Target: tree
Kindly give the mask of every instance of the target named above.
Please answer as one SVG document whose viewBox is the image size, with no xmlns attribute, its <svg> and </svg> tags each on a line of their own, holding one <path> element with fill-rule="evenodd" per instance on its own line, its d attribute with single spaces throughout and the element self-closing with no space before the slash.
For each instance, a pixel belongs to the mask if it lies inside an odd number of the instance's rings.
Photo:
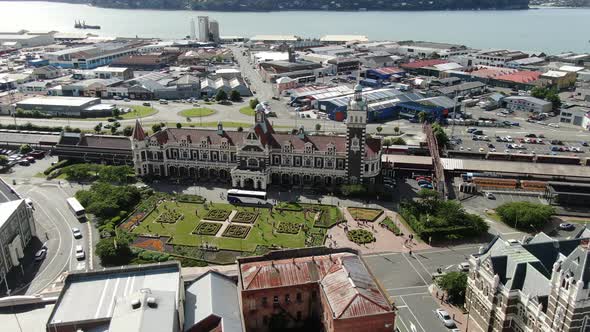
<svg viewBox="0 0 590 332">
<path fill-rule="evenodd" d="M 396 126 L 392 129 L 394 129 L 394 133 L 397 135 L 400 131 L 400 128 L 397 126 Z"/>
<path fill-rule="evenodd" d="M 321 129 L 321 125 L 320 123 L 316 123 L 315 126 L 316 133 L 317 131 L 318 133 Z"/>
<path fill-rule="evenodd" d="M 558 91 L 554 90 L 549 90 L 545 96 L 545 98 L 546 100 L 552 103 L 553 110 L 558 110 L 561 106 L 562 103 L 558 93 Z"/>
<path fill-rule="evenodd" d="M 129 126 L 125 126 L 127 127 L 124 127 L 123 131 L 123 135 L 128 137 L 132 135 L 133 133 L 133 127 Z"/>
<path fill-rule="evenodd" d="M 444 129 L 440 124 L 436 123 L 432 125 L 433 132 L 437 140 L 439 147 L 443 148 L 448 146 L 450 140 Z"/>
<path fill-rule="evenodd" d="M 102 129 L 103 125 L 102 126 L 102 122 L 100 122 L 94 127 L 94 131 L 97 133 L 100 133 Z"/>
<path fill-rule="evenodd" d="M 536 98 L 545 99 L 545 97 L 547 93 L 547 89 L 542 87 L 534 87 L 531 91 L 531 96 Z"/>
<path fill-rule="evenodd" d="M 417 197 L 422 205 L 423 205 L 426 211 L 430 212 L 435 211 L 438 206 L 438 204 L 440 200 L 440 195 L 437 191 L 429 189 L 422 189 L 417 192 Z"/>
<path fill-rule="evenodd" d="M 0 155 L 0 166 L 4 166 L 4 165 L 8 164 L 8 157 L 5 155 Z"/>
<path fill-rule="evenodd" d="M 240 101 L 242 98 L 240 94 L 237 90 L 232 90 L 230 94 L 230 99 L 231 101 L 236 102 Z"/>
<path fill-rule="evenodd" d="M 134 238 L 129 234 L 125 232 L 119 232 L 118 236 L 101 239 L 96 245 L 95 252 L 101 261 L 101 265 L 111 266 L 114 265 L 124 265 L 128 263 L 132 256 L 130 245 Z"/>
<path fill-rule="evenodd" d="M 523 201 L 521 202 L 512 202 L 503 204 L 496 208 L 496 212 L 500 217 L 502 221 L 508 225 L 517 229 L 539 231 L 550 221 L 551 217 L 555 212 L 554 208 L 550 206 L 537 203 Z"/>
<path fill-rule="evenodd" d="M 97 181 L 87 190 L 81 190 L 76 193 L 76 197 L 82 205 L 86 207 L 86 211 L 101 219 L 111 218 L 118 215 L 121 210 L 131 211 L 139 201 L 141 196 L 136 186 L 117 186 L 101 181 Z"/>
<path fill-rule="evenodd" d="M 104 182 L 113 183 L 127 183 L 129 175 L 133 173 L 133 169 L 128 166 L 104 166 L 100 169 L 99 176 L 99 180 Z"/>
<path fill-rule="evenodd" d="M 178 129 L 182 128 L 182 123 L 176 123 L 176 128 L 178 128 Z"/>
<path fill-rule="evenodd" d="M 380 133 L 382 132 L 383 128 L 384 127 L 378 126 L 376 129 L 377 132 Z"/>
<path fill-rule="evenodd" d="M 162 128 L 163 127 L 159 124 L 156 124 L 152 125 L 152 131 L 155 133 L 161 130 Z"/>
<path fill-rule="evenodd" d="M 405 145 L 407 144 L 405 140 L 403 138 L 399 137 L 395 137 L 395 138 L 390 139 L 389 143 L 391 144 L 389 145 Z"/>
<path fill-rule="evenodd" d="M 239 126 L 237 129 L 238 132 L 243 132 L 243 130 L 244 130 L 242 126 Z"/>
<path fill-rule="evenodd" d="M 255 109 L 258 104 L 259 104 L 259 100 L 256 98 L 252 98 L 254 99 L 250 99 L 249 104 L 249 106 L 251 109 Z"/>
<path fill-rule="evenodd" d="M 467 287 L 467 274 L 462 272 L 454 271 L 445 274 L 436 280 L 437 286 L 447 293 L 449 302 L 450 302 L 456 305 L 460 305 L 464 303 L 466 289 Z"/>
<path fill-rule="evenodd" d="M 28 144 L 24 144 L 20 146 L 19 150 L 21 154 L 26 154 L 32 151 L 33 150 L 31 146 Z"/>
<path fill-rule="evenodd" d="M 220 89 L 217 93 L 215 97 L 215 100 L 218 102 L 226 101 L 228 98 L 227 93 L 223 90 Z"/>
<path fill-rule="evenodd" d="M 426 113 L 423 111 L 422 111 L 418 113 L 419 122 L 422 123 L 424 123 L 426 120 Z"/>
<path fill-rule="evenodd" d="M 118 127 L 114 125 L 110 128 L 111 134 L 115 135 L 116 133 L 118 128 L 116 128 Z"/>
<path fill-rule="evenodd" d="M 120 113 L 120 110 L 118 108 L 114 108 L 112 111 L 112 116 L 116 118 L 119 117 Z"/>
</svg>

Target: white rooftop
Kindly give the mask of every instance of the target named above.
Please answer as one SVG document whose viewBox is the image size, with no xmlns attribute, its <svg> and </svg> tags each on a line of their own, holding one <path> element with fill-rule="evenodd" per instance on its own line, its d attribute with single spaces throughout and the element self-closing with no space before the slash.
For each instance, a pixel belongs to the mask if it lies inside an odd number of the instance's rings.
<svg viewBox="0 0 590 332">
<path fill-rule="evenodd" d="M 298 41 L 300 38 L 294 35 L 257 35 L 250 38 L 251 41 Z"/>
<path fill-rule="evenodd" d="M 569 73 L 562 71 L 549 71 L 545 73 L 540 76 L 545 77 L 557 78 L 564 77 Z"/>
<path fill-rule="evenodd" d="M 88 103 L 93 101 L 100 100 L 100 98 L 80 97 L 70 97 L 55 96 L 51 97 L 35 97 L 26 99 L 19 102 L 17 104 L 37 105 L 64 106 L 83 106 Z"/>
<path fill-rule="evenodd" d="M 115 72 L 122 73 L 128 69 L 129 68 L 123 67 L 113 67 L 106 66 L 102 67 L 99 67 L 93 70 L 96 72 Z"/>
<path fill-rule="evenodd" d="M 218 74 L 231 73 L 238 73 L 242 72 L 238 69 L 234 68 L 223 68 L 221 69 L 216 70 L 217 75 Z"/>
<path fill-rule="evenodd" d="M 320 41 L 325 42 L 349 42 L 353 41 L 366 42 L 369 40 L 367 36 L 361 35 L 326 35 L 322 37 L 321 36 Z"/>
<path fill-rule="evenodd" d="M 8 220 L 14 213 L 19 207 L 19 206 L 23 201 L 24 203 L 24 199 L 19 199 L 21 200 L 17 200 L 1 203 L 0 204 L 0 230 Z"/>
<path fill-rule="evenodd" d="M 571 72 L 578 72 L 584 70 L 584 67 L 574 66 L 568 65 L 564 65 L 559 68 L 560 71 Z"/>
</svg>

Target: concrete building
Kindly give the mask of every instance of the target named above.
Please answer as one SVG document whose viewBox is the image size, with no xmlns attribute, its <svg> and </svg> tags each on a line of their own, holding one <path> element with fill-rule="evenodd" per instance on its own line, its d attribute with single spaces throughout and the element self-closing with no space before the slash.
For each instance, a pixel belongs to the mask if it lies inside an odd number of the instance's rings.
<svg viewBox="0 0 590 332">
<path fill-rule="evenodd" d="M 27 205 L 24 199 L 20 199 L 11 201 L 0 203 L 0 282 L 5 281 L 6 274 L 10 272 L 13 268 L 20 265 L 20 261 L 24 256 L 25 249 L 30 242 L 32 238 L 36 236 L 36 227 L 31 207 Z M 3 180 L 0 185 L 6 186 Z"/>
<path fill-rule="evenodd" d="M 242 97 L 251 96 L 252 94 L 249 89 L 241 78 L 235 77 L 227 79 L 222 77 L 214 79 L 204 78 L 200 83 L 200 94 L 210 98 L 215 96 L 220 90 L 224 90 L 227 93 L 228 97 L 233 89 L 239 92 Z"/>
<path fill-rule="evenodd" d="M 142 41 L 114 41 L 110 42 L 100 43 L 88 46 L 83 46 L 52 52 L 44 53 L 43 58 L 48 60 L 51 65 L 62 68 L 87 69 L 91 69 L 108 65 L 118 58 L 135 54 L 139 48 L 146 44 Z"/>
<path fill-rule="evenodd" d="M 585 129 L 589 129 L 587 125 L 588 120 L 590 111 L 590 108 L 583 107 L 577 106 L 562 109 L 559 115 L 560 123 L 564 123 L 573 125 L 581 127 Z"/>
<path fill-rule="evenodd" d="M 540 75 L 540 79 L 546 82 L 546 85 L 555 88 L 559 90 L 567 89 L 575 85 L 577 77 L 575 72 L 571 71 L 567 72 L 568 71 L 558 71 L 550 70 Z"/>
<path fill-rule="evenodd" d="M 70 272 L 65 279 L 63 288 L 47 322 L 47 331 L 57 332 L 84 331 L 141 332 L 149 331 L 160 332 L 178 332 L 184 324 L 184 310 L 185 296 L 184 285 L 180 272 L 180 266 L 176 261 L 157 264 L 119 267 L 88 272 Z"/>
<path fill-rule="evenodd" d="M 34 68 L 32 74 L 33 78 L 37 80 L 41 80 L 54 79 L 61 76 L 61 71 L 60 69 L 50 65 L 46 66 L 45 66 Z"/>
<path fill-rule="evenodd" d="M 112 67 L 106 66 L 108 67 L 100 67 L 93 70 L 95 78 L 104 79 L 110 79 L 114 78 L 122 80 L 129 80 L 134 77 L 134 73 L 131 68 L 119 67 Z"/>
<path fill-rule="evenodd" d="M 191 18 L 190 23 L 190 38 L 194 40 L 195 38 L 196 40 L 196 30 L 194 18 Z"/>
<path fill-rule="evenodd" d="M 242 132 L 225 131 L 221 122 L 216 130 L 185 128 L 168 128 L 147 136 L 137 121 L 132 140 L 133 155 L 136 173 L 140 176 L 147 176 L 195 179 L 216 179 L 222 182 L 231 182 L 233 187 L 265 190 L 271 184 L 279 184 L 297 186 L 319 186 L 331 188 L 344 183 L 374 183 L 381 172 L 381 142 L 379 138 L 366 137 L 367 110 L 366 103 L 362 95 L 361 87 L 356 87 L 354 99 L 350 102 L 346 136 L 308 135 L 302 126 L 296 133 L 276 133 L 266 115 L 262 106 L 257 107 L 254 126 Z"/>
<path fill-rule="evenodd" d="M 271 44 L 293 43 L 301 40 L 301 37 L 300 37 L 293 35 L 257 35 L 250 38 L 249 41 L 255 43 L 259 42 Z"/>
<path fill-rule="evenodd" d="M 506 105 L 506 109 L 513 111 L 522 111 L 536 113 L 547 113 L 552 111 L 552 103 L 544 100 L 533 97 L 525 96 L 512 96 L 506 97 L 503 101 Z"/>
<path fill-rule="evenodd" d="M 238 263 L 239 272 L 238 285 L 240 293 L 240 300 L 246 331 L 260 332 L 305 328 L 310 331 L 345 332 L 369 331 L 376 332 L 387 332 L 395 330 L 395 314 L 394 307 L 389 301 L 385 291 L 381 289 L 357 251 L 350 249 L 307 248 L 272 252 L 263 256 L 239 258 Z"/>
<path fill-rule="evenodd" d="M 543 233 L 539 233 L 525 243 L 510 241 L 497 237 L 488 245 L 480 249 L 479 253 L 471 256 L 469 260 L 470 266 L 465 306 L 469 311 L 472 324 L 490 332 L 507 331 L 583 332 L 588 330 L 589 290 L 589 230 L 585 229 L 569 239 L 562 240 L 554 239 Z"/>
<path fill-rule="evenodd" d="M 34 97 L 23 100 L 16 103 L 16 108 L 19 108 L 25 111 L 37 111 L 54 116 L 69 116 L 73 117 L 90 116 L 108 116 L 112 114 L 112 109 L 115 105 L 101 104 L 100 98 L 72 97 Z"/>
<path fill-rule="evenodd" d="M 210 41 L 209 19 L 209 17 L 207 16 L 200 16 L 197 18 L 198 26 L 198 33 L 199 31 L 198 40 L 201 42 L 206 42 Z"/>
<path fill-rule="evenodd" d="M 357 42 L 361 43 L 366 42 L 369 40 L 367 36 L 361 35 L 326 35 L 321 37 L 320 38 L 320 42 L 327 44 L 345 44 Z"/>
<path fill-rule="evenodd" d="M 210 40 L 208 41 L 216 42 L 220 42 L 220 32 L 219 25 L 218 21 L 214 20 L 210 20 L 209 23 L 209 30 Z"/>
<path fill-rule="evenodd" d="M 28 48 L 52 44 L 54 41 L 53 32 L 43 33 L 31 33 L 25 30 L 22 30 L 17 32 L 0 32 L 0 47 L 3 45 L 11 45 L 11 48 Z"/>
</svg>

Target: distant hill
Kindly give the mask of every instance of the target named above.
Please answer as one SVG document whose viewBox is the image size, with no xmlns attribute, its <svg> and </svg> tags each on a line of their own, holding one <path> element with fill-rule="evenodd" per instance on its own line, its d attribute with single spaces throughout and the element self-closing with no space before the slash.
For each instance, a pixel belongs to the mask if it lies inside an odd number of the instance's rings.
<svg viewBox="0 0 590 332">
<path fill-rule="evenodd" d="M 404 10 L 409 11 L 432 10 L 463 10 L 486 9 L 528 9 L 529 0 L 140 0 L 52 0 L 58 2 L 87 3 L 100 7 L 137 9 L 182 9 L 228 11 L 269 11 L 298 10 L 361 11 L 365 10 L 372 11 L 383 11 Z"/>
<path fill-rule="evenodd" d="M 565 7 L 590 7 L 590 0 L 530 0 L 530 4 L 532 5 L 539 6 L 544 6 Z"/>
</svg>

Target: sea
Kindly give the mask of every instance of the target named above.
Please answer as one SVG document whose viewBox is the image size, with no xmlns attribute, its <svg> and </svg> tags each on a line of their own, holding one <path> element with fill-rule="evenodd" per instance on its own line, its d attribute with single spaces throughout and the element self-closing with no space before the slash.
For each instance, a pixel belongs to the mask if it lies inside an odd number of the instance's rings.
<svg viewBox="0 0 590 332">
<path fill-rule="evenodd" d="M 0 1 L 0 32 L 9 32 L 25 29 L 31 31 L 50 31 L 95 33 L 102 36 L 133 37 L 156 37 L 164 39 L 181 39 L 190 34 L 190 19 L 205 15 L 218 21 L 221 35 L 248 37 L 263 34 L 297 35 L 303 38 L 318 38 L 324 35 L 337 34 L 365 35 L 371 40 L 417 40 L 454 43 L 482 49 L 508 49 L 551 54 L 562 52 L 590 52 L 590 8 L 537 8 L 526 10 L 510 10 L 492 11 L 488 10 L 456 11 L 382 12 L 372 11 L 358 12 L 300 11 L 268 12 L 211 12 L 180 10 L 134 10 L 99 8 L 87 5 L 47 2 L 21 1 Z M 101 26 L 102 30 L 76 30 L 73 23 L 78 19 L 88 24 Z"/>
</svg>

